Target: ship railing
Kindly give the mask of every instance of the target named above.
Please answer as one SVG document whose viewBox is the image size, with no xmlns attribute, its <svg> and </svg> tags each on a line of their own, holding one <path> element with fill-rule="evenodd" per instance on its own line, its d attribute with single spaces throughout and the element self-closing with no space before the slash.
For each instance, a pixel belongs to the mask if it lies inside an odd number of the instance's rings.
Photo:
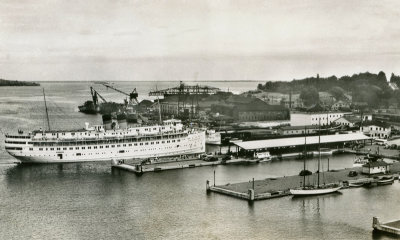
<svg viewBox="0 0 400 240">
<path fill-rule="evenodd" d="M 5 134 L 5 137 L 8 138 L 23 139 L 29 139 L 32 137 L 29 135 L 15 135 Z"/>
<path fill-rule="evenodd" d="M 36 146 L 63 146 L 86 145 L 109 144 L 117 144 L 136 143 L 150 141 L 160 141 L 164 140 L 177 139 L 186 136 L 186 134 L 181 134 L 177 135 L 163 135 L 155 136 L 149 137 L 151 136 L 136 138 L 126 138 L 104 139 L 93 139 L 89 140 L 77 139 L 74 141 L 32 141 L 35 147 Z"/>
</svg>

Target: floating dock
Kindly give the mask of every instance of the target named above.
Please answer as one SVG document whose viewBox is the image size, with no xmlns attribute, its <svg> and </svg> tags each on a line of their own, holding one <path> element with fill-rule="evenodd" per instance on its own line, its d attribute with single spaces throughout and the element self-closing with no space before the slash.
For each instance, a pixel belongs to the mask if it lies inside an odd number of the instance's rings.
<svg viewBox="0 0 400 240">
<path fill-rule="evenodd" d="M 213 186 L 207 180 L 206 187 L 207 192 L 213 192 L 226 195 L 233 197 L 251 201 L 255 200 L 272 199 L 270 198 L 282 197 L 290 195 L 289 189 L 297 188 L 302 185 L 303 176 L 299 176 L 288 176 L 276 178 L 269 178 L 262 180 L 256 180 L 245 182 Z M 369 187 L 379 186 L 382 184 L 379 184 L 380 179 L 372 176 L 361 174 L 361 167 L 356 168 L 351 168 L 331 171 L 322 173 L 325 180 L 321 180 L 321 185 L 326 184 L 339 183 L 343 183 L 343 189 L 351 188 L 362 185 Z M 398 174 L 394 174 L 400 172 L 400 163 L 396 163 L 392 165 L 390 176 L 393 175 L 395 179 L 398 179 Z M 312 175 L 306 176 L 306 184 L 316 184 L 312 181 L 317 178 L 315 173 Z M 349 176 L 349 171 L 354 171 L 358 172 L 358 175 L 354 177 Z M 390 185 L 393 181 L 389 183 Z"/>
<path fill-rule="evenodd" d="M 132 163 L 116 162 L 112 163 L 112 168 L 115 168 L 128 171 L 133 172 L 137 174 L 141 174 L 151 172 L 158 172 L 162 171 L 182 169 L 189 168 L 193 168 L 207 166 L 212 166 L 230 164 L 253 163 L 258 163 L 258 161 L 239 158 L 237 159 L 233 159 L 224 161 L 220 160 L 210 162 L 198 159 L 193 159 L 174 161 L 170 161 L 160 162 L 149 164 L 136 164 Z"/>
<path fill-rule="evenodd" d="M 384 223 L 382 223 L 380 222 L 378 217 L 373 217 L 373 222 L 372 226 L 374 229 L 374 230 L 383 232 L 395 235 L 400 236 L 400 220 L 389 221 Z"/>
</svg>

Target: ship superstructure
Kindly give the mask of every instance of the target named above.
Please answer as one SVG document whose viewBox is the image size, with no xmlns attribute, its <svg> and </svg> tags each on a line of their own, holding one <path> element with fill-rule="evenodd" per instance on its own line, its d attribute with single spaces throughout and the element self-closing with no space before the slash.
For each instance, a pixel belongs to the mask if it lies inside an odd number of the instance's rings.
<svg viewBox="0 0 400 240">
<path fill-rule="evenodd" d="M 87 122 L 84 129 L 72 131 L 35 131 L 25 134 L 20 131 L 15 135 L 6 134 L 5 148 L 8 153 L 23 162 L 40 163 L 58 163 L 75 162 L 98 161 L 105 161 L 125 159 L 140 159 L 203 153 L 205 150 L 205 133 L 203 130 L 187 128 L 178 120 L 167 120 L 162 123 L 164 124 L 133 127 L 125 127 L 123 121 L 119 127 L 118 122 L 108 122 L 103 125 L 95 125 L 91 128 Z"/>
</svg>

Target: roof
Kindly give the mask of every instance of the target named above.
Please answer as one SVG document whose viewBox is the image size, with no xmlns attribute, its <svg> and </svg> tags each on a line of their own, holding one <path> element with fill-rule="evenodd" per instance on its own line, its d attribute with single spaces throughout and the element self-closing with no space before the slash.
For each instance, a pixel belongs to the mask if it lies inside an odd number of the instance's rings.
<svg viewBox="0 0 400 240">
<path fill-rule="evenodd" d="M 339 119 L 344 119 L 348 121 L 349 122 L 353 123 L 357 123 L 361 121 L 361 117 L 358 115 L 344 115 L 344 116 L 340 118 L 335 120 L 336 121 L 341 120 Z"/>
<path fill-rule="evenodd" d="M 304 130 L 305 128 L 308 129 L 318 129 L 318 126 L 308 125 L 307 126 L 303 125 L 301 126 L 285 126 L 280 128 L 283 130 Z"/>
<path fill-rule="evenodd" d="M 363 126 L 376 126 L 385 128 L 389 128 L 391 125 L 385 122 L 379 121 L 365 121 L 363 124 Z"/>
<path fill-rule="evenodd" d="M 253 101 L 249 103 L 245 104 L 236 104 L 236 110 L 239 111 L 243 112 L 256 111 L 287 111 L 287 109 L 285 106 L 281 105 L 271 105 L 259 99 L 253 99 Z"/>
<path fill-rule="evenodd" d="M 252 141 L 238 142 L 234 144 L 246 150 L 252 150 L 270 148 L 280 147 L 295 146 L 304 145 L 305 141 L 305 137 L 295 137 L 291 138 L 283 138 L 262 140 Z M 321 136 L 321 143 L 345 142 L 351 141 L 362 140 L 367 140 L 371 138 L 359 132 L 355 133 L 345 134 L 325 135 Z M 306 139 L 307 145 L 312 144 L 318 144 L 318 136 L 307 136 Z"/>
<path fill-rule="evenodd" d="M 388 166 L 389 164 L 383 161 L 372 161 L 374 162 L 369 162 L 363 165 L 363 167 L 370 167 L 368 168 L 375 167 L 384 166 Z"/>
<path fill-rule="evenodd" d="M 340 111 L 334 110 L 331 110 L 327 111 L 314 112 L 300 111 L 292 111 L 291 114 L 299 114 L 306 115 L 323 114 L 341 114 L 346 115 L 344 114 L 349 114 L 352 112 L 346 111 Z"/>
</svg>

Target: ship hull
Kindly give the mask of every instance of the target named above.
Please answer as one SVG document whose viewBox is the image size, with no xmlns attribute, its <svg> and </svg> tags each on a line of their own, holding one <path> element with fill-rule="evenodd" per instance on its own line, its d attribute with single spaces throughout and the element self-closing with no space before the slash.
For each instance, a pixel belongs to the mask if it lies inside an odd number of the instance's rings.
<svg viewBox="0 0 400 240">
<path fill-rule="evenodd" d="M 340 187 L 336 187 L 334 188 L 316 189 L 290 189 L 290 193 L 294 196 L 305 196 L 320 195 L 327 194 L 331 193 L 336 192 L 342 188 Z"/>
<path fill-rule="evenodd" d="M 205 132 L 193 132 L 185 135 L 179 131 L 174 138 L 165 137 L 161 139 L 156 139 L 162 137 L 161 135 L 143 136 L 144 141 L 126 142 L 117 142 L 124 140 L 110 140 L 118 143 L 109 143 L 103 140 L 98 142 L 94 141 L 90 144 L 83 144 L 77 145 L 73 142 L 69 142 L 67 146 L 62 141 L 58 146 L 57 142 L 50 146 L 39 146 L 33 145 L 25 141 L 32 141 L 25 138 L 20 139 L 10 137 L 6 139 L 6 151 L 12 156 L 24 163 L 66 163 L 89 162 L 107 161 L 116 160 L 137 160 L 139 161 L 143 159 L 190 155 L 205 153 Z"/>
<path fill-rule="evenodd" d="M 133 160 L 137 159 L 139 163 L 141 159 L 160 157 L 170 157 L 186 155 L 199 154 L 204 153 L 204 150 L 200 149 L 194 149 L 190 151 L 182 151 L 173 153 L 157 154 L 148 155 L 126 156 L 120 156 L 114 155 L 116 156 L 102 157 L 82 159 L 56 159 L 49 157 L 42 157 L 22 156 L 10 155 L 17 159 L 23 163 L 36 163 L 40 164 L 53 163 L 71 163 L 94 162 L 105 162 L 115 160 L 122 160 L 133 159 Z"/>
</svg>

